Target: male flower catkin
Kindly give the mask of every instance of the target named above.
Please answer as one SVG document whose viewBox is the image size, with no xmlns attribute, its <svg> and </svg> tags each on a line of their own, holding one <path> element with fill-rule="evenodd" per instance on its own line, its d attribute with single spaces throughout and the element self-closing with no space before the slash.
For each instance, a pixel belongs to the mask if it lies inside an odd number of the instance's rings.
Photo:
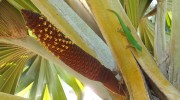
<svg viewBox="0 0 180 100">
<path fill-rule="evenodd" d="M 108 88 L 114 92 L 119 94 L 123 94 L 122 89 L 119 89 L 119 86 L 118 81 L 110 70 L 105 67 L 96 59 L 84 51 L 79 47 L 75 44 L 73 44 L 71 40 L 68 38 L 54 26 L 43 16 L 40 15 L 29 10 L 22 10 L 22 13 L 27 23 L 26 24 L 33 32 L 37 37 L 41 44 L 43 45 L 56 56 L 62 61 L 70 67 L 76 71 L 89 79 L 101 82 Z"/>
</svg>

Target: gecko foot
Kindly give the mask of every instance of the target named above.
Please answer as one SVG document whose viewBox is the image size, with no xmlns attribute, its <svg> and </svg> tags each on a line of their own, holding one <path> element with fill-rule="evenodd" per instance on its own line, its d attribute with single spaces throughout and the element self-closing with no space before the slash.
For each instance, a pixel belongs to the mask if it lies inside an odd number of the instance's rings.
<svg viewBox="0 0 180 100">
<path fill-rule="evenodd" d="M 124 32 L 122 28 L 117 28 L 117 32 L 121 33 L 124 37 L 125 36 Z"/>
<path fill-rule="evenodd" d="M 134 46 L 130 44 L 126 46 L 126 49 L 130 48 L 134 48 Z"/>
</svg>

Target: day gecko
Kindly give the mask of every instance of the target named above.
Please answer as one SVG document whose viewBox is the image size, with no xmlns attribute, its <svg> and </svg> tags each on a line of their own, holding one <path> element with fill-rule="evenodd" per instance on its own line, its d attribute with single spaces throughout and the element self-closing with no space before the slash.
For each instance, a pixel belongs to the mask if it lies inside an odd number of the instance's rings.
<svg viewBox="0 0 180 100">
<path fill-rule="evenodd" d="M 112 10 L 109 9 L 107 10 L 115 14 L 117 17 L 119 21 L 119 22 L 121 25 L 125 35 L 127 38 L 127 39 L 131 45 L 137 49 L 138 51 L 142 51 L 142 47 L 141 47 L 139 43 L 138 45 L 138 43 L 133 36 L 129 28 L 130 27 L 127 27 L 121 18 L 117 13 L 118 12 L 116 12 Z"/>
</svg>

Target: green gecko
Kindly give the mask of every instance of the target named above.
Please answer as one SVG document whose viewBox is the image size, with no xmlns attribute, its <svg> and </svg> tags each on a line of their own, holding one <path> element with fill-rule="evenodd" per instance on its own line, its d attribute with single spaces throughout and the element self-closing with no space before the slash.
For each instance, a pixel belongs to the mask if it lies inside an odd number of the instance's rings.
<svg viewBox="0 0 180 100">
<path fill-rule="evenodd" d="M 142 51 L 142 46 L 141 48 L 140 44 L 138 44 L 138 43 L 133 36 L 130 29 L 128 28 L 130 27 L 127 27 L 121 18 L 117 13 L 118 12 L 112 11 L 114 10 L 106 9 L 109 11 L 115 14 L 117 17 L 119 21 L 119 22 L 121 25 L 125 35 L 127 38 L 127 39 L 131 45 L 139 51 Z"/>
</svg>

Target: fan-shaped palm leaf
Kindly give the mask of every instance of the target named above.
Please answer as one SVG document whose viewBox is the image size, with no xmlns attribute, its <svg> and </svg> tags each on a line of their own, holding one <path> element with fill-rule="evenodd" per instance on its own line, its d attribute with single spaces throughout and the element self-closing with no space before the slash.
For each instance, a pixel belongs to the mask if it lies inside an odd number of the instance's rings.
<svg viewBox="0 0 180 100">
<path fill-rule="evenodd" d="M 139 32 L 142 40 L 146 47 L 149 51 L 152 55 L 153 54 L 154 40 L 154 25 L 152 25 L 152 24 L 148 19 L 146 16 L 145 18 L 141 19 L 141 21 L 139 25 Z"/>
<path fill-rule="evenodd" d="M 0 74 L 1 74 L 0 79 L 0 91 L 2 91 L 8 93 L 14 94 L 16 87 L 18 81 L 24 67 L 28 59 L 32 57 L 33 55 L 33 53 L 25 49 L 9 44 L 4 43 L 0 43 L 0 67 L 1 65 Z"/>
<path fill-rule="evenodd" d="M 66 73 L 64 73 L 65 71 L 60 68 L 61 67 L 56 67 L 54 64 L 39 56 L 35 56 L 37 57 L 33 57 L 25 71 L 23 73 L 19 82 L 18 86 L 16 90 L 17 93 L 29 86 L 32 82 L 32 88 L 29 95 L 30 98 L 38 100 L 42 100 L 42 99 L 44 95 L 43 93 L 45 92 L 45 86 L 47 85 L 50 95 L 52 99 L 57 100 L 62 99 L 62 100 L 66 99 L 66 95 L 64 93 L 64 89 L 63 91 L 62 85 L 58 77 L 58 75 L 68 84 L 74 89 L 76 94 L 79 99 L 80 100 L 81 100 L 82 96 L 82 92 L 74 77 L 66 72 Z"/>
</svg>

